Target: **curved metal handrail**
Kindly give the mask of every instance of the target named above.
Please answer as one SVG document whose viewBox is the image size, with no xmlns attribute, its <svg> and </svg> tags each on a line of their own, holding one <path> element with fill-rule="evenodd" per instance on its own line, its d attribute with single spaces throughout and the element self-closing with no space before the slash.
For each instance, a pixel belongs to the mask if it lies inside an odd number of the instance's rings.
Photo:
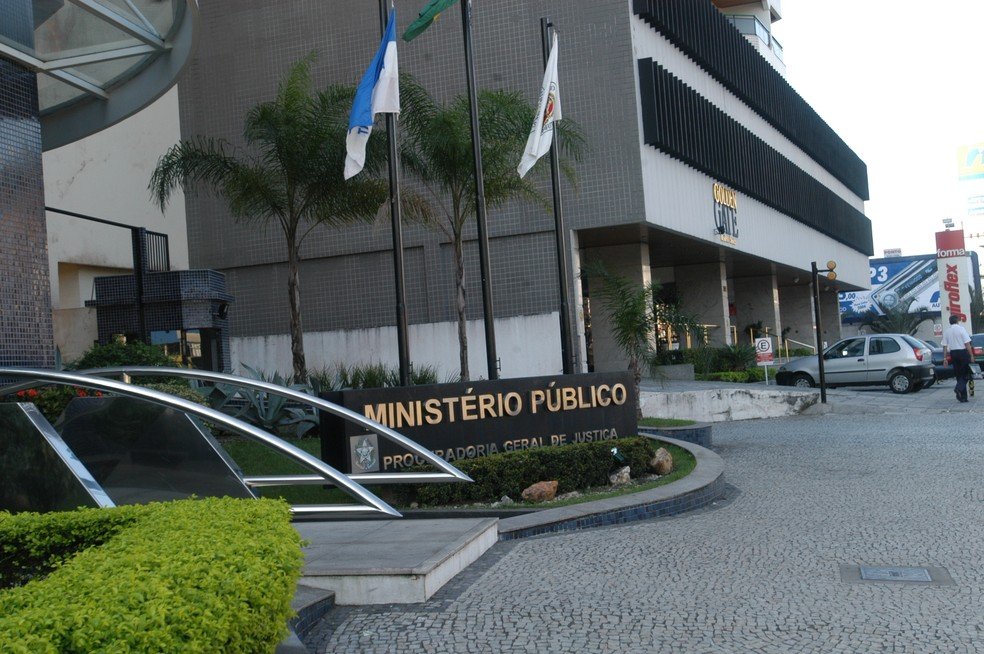
<svg viewBox="0 0 984 654">
<path fill-rule="evenodd" d="M 271 383 L 222 373 L 192 369 L 139 366 L 124 366 L 83 370 L 79 374 L 101 376 L 122 374 L 136 376 L 170 376 L 229 384 L 263 391 L 288 398 L 297 402 L 311 406 L 348 420 L 397 444 L 443 471 L 439 473 L 359 473 L 348 476 L 361 482 L 377 484 L 419 482 L 473 482 L 469 476 L 421 445 L 384 425 L 349 409 L 315 396 Z M 316 483 L 301 477 L 294 477 L 290 483 Z M 0 395 L 21 389 L 19 387 L 9 387 L 13 389 L 0 389 Z M 251 483 L 264 478 L 246 478 Z M 279 480 L 289 478 L 284 476 L 278 476 Z M 275 485 L 268 482 L 261 485 Z"/>
<path fill-rule="evenodd" d="M 56 384 L 78 386 L 141 399 L 181 411 L 221 425 L 237 433 L 274 449 L 320 475 L 323 481 L 333 484 L 344 492 L 368 506 L 335 505 L 307 506 L 294 507 L 295 514 L 329 511 L 334 512 L 359 512 L 367 509 L 395 517 L 403 517 L 394 508 L 333 467 L 304 451 L 261 429 L 221 412 L 172 395 L 138 386 L 110 380 L 87 374 L 75 374 L 28 368 L 0 368 L 0 378 L 6 377 L 25 378 Z M 0 396 L 39 384 L 21 384 L 0 389 Z"/>
</svg>

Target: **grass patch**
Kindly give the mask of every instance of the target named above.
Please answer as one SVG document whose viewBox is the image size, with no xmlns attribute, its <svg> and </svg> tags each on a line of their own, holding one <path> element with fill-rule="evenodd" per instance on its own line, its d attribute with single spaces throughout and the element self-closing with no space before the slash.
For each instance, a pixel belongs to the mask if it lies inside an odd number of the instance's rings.
<svg viewBox="0 0 984 654">
<path fill-rule="evenodd" d="M 639 420 L 639 426 L 660 428 L 663 427 L 670 427 L 691 426 L 697 423 L 696 421 L 684 419 L 660 418 L 643 418 Z"/>
<path fill-rule="evenodd" d="M 223 440 L 222 445 L 247 476 L 302 474 L 310 474 L 312 471 L 269 448 L 257 442 L 239 439 Z M 273 486 L 254 489 L 255 493 L 266 498 L 281 498 L 292 504 L 347 504 L 356 503 L 355 499 L 335 488 L 324 488 L 319 485 L 296 485 L 294 486 Z M 301 439 L 284 439 L 291 444 L 319 458 L 321 454 L 320 438 L 303 438 Z"/>
</svg>

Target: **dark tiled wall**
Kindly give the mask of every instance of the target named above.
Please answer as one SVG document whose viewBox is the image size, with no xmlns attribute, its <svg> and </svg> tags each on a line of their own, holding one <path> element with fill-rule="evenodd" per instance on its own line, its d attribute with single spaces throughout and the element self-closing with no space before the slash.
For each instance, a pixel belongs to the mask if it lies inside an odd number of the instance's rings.
<svg viewBox="0 0 984 654">
<path fill-rule="evenodd" d="M 230 314 L 233 297 L 226 292 L 225 277 L 215 270 L 187 270 L 145 274 L 143 305 L 146 332 L 197 329 L 216 329 L 220 331 L 222 370 L 231 370 L 229 339 L 229 319 L 222 317 L 221 305 L 225 304 Z M 96 299 L 85 304 L 96 308 L 99 342 L 108 344 L 116 334 L 140 334 L 140 318 L 136 303 L 136 284 L 134 275 L 97 277 L 94 282 Z"/>
<path fill-rule="evenodd" d="M 578 122 L 590 137 L 589 154 L 577 167 L 581 188 L 576 195 L 565 182 L 565 216 L 572 229 L 642 222 L 644 214 L 635 95 L 634 63 L 629 30 L 630 8 L 626 0 L 497 0 L 473 3 L 475 55 L 479 88 L 518 90 L 532 103 L 537 100 L 542 74 L 540 16 L 550 16 L 560 31 L 562 54 L 560 80 L 564 117 Z M 319 53 L 313 71 L 316 84 L 357 83 L 379 43 L 378 3 L 361 0 L 293 0 L 284 4 L 260 0 L 212 0 L 202 4 L 203 34 L 196 57 L 180 85 L 182 136 L 207 135 L 242 144 L 242 117 L 249 107 L 271 98 L 284 71 L 314 49 Z M 395 324 L 391 240 L 388 221 L 373 225 L 314 230 L 304 245 L 301 279 L 305 331 L 362 328 Z M 287 333 L 285 247 L 279 229 L 234 224 L 222 201 L 205 193 L 188 198 L 189 247 L 192 266 L 224 270 L 237 301 L 230 313 L 233 335 Z M 497 317 L 543 313 L 558 309 L 552 215 L 540 207 L 518 202 L 489 211 L 494 302 Z M 448 242 L 427 227 L 409 226 L 405 231 L 408 310 L 411 323 L 454 320 L 453 266 Z M 447 98 L 466 92 L 460 13 L 456 5 L 412 44 L 400 43 L 400 70 L 412 73 L 436 96 Z M 466 268 L 469 318 L 480 319 L 482 306 L 474 221 L 466 228 Z M 421 0 L 396 0 L 400 31 L 412 21 L 423 4 Z M 541 178 L 542 191 L 550 197 L 549 174 Z"/>
<path fill-rule="evenodd" d="M 35 75 L 5 60 L 0 58 L 0 366 L 51 366 L 54 362 L 54 350 L 44 205 L 40 129 Z M 14 24 L 30 19 L 30 3 L 25 2 L 26 10 L 16 1 L 0 3 L 0 29 L 6 34 Z"/>
</svg>

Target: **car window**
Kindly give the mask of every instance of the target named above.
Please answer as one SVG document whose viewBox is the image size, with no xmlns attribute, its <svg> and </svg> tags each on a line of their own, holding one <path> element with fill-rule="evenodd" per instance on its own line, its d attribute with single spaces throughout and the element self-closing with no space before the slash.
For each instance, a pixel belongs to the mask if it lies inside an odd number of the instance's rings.
<svg viewBox="0 0 984 654">
<path fill-rule="evenodd" d="M 925 347 L 924 343 L 917 339 L 911 336 L 903 334 L 901 337 L 906 343 L 915 348 L 923 348 Z"/>
<path fill-rule="evenodd" d="M 892 338 L 886 337 L 872 337 L 870 345 L 870 352 L 872 355 L 883 354 L 888 354 L 901 351 L 900 345 Z"/>
<path fill-rule="evenodd" d="M 866 338 L 861 338 L 847 339 L 837 344 L 825 353 L 825 358 L 830 359 L 864 356 Z"/>
</svg>

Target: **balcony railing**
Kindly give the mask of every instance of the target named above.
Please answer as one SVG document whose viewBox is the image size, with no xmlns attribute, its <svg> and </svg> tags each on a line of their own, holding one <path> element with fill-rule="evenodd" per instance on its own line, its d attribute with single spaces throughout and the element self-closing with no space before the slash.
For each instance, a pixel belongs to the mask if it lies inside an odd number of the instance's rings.
<svg viewBox="0 0 984 654">
<path fill-rule="evenodd" d="M 752 15 L 726 15 L 725 18 L 743 35 L 755 35 L 772 50 L 781 62 L 783 60 L 783 49 L 778 40 L 776 40 L 767 27 L 756 17 Z"/>
</svg>

